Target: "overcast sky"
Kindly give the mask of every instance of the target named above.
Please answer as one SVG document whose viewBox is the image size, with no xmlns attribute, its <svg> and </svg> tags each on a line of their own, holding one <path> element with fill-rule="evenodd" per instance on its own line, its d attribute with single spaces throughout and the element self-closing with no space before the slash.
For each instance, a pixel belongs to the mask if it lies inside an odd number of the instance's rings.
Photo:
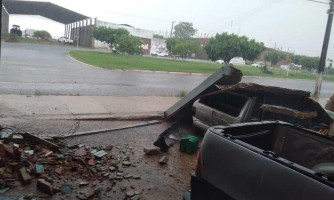
<svg viewBox="0 0 334 200">
<path fill-rule="evenodd" d="M 100 20 L 121 24 L 126 23 L 138 28 L 152 30 L 164 34 L 171 29 L 171 21 L 176 21 L 176 23 L 182 21 L 192 22 L 199 35 L 211 35 L 216 33 L 227 32 L 245 35 L 249 37 L 265 43 L 266 46 L 271 47 L 277 46 L 283 50 L 313 56 L 320 56 L 325 29 L 328 15 L 326 13 L 329 6 L 303 0 L 171 0 L 167 1 L 147 0 L 96 0 L 92 1 L 84 0 L 50 0 L 48 1 L 80 13 L 92 17 L 96 17 Z M 11 15 L 10 20 L 10 24 L 17 24 L 21 25 L 22 29 L 28 28 L 37 29 L 46 29 L 54 36 L 62 36 L 64 33 L 64 25 L 40 17 Z M 334 59 L 334 31 L 333 29 L 329 46 L 328 57 Z M 319 0 L 326 2 L 327 0 Z"/>
</svg>

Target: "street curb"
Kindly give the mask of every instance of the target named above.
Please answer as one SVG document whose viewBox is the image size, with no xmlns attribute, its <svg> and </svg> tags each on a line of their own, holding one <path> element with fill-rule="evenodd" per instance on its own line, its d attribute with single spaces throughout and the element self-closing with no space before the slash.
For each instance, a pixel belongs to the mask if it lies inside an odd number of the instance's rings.
<svg viewBox="0 0 334 200">
<path fill-rule="evenodd" d="M 22 116 L 22 115 L 18 116 L 12 115 L 14 116 L 1 116 L 1 118 L 18 118 L 22 119 L 27 118 L 50 120 L 93 120 L 101 120 L 122 121 L 132 121 L 153 120 L 161 120 L 165 119 L 163 113 L 156 113 L 148 114 L 144 113 L 142 114 L 125 114 L 121 115 L 103 114 L 95 114 L 75 115 L 26 115 Z"/>
<path fill-rule="evenodd" d="M 141 127 L 151 125 L 159 124 L 163 122 L 164 121 L 158 120 L 155 120 L 151 121 L 147 121 L 145 122 L 132 125 L 128 125 L 115 128 L 107 129 L 102 129 L 98 130 L 88 131 L 83 132 L 75 133 L 72 135 L 63 136 L 62 138 L 67 139 L 65 138 L 70 138 L 83 136 L 95 134 L 109 132 L 117 131 L 122 130 L 128 129 Z"/>
</svg>

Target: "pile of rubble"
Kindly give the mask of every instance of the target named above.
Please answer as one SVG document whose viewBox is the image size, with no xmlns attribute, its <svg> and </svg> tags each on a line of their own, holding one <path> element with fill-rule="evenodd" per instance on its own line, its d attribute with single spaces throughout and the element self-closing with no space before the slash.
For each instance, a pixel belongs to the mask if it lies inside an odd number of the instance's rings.
<svg viewBox="0 0 334 200">
<path fill-rule="evenodd" d="M 133 148 L 126 144 L 122 147 L 115 147 L 111 146 L 101 147 L 91 147 L 83 144 L 68 146 L 59 138 L 47 139 L 40 138 L 28 133 L 21 133 L 12 128 L 2 128 L 0 132 L 0 194 L 13 189 L 19 185 L 35 184 L 38 191 L 44 193 L 46 199 L 55 194 L 60 195 L 73 194 L 74 192 L 77 199 L 90 199 L 97 196 L 101 193 L 101 187 L 97 186 L 103 181 L 107 181 L 108 184 L 107 191 L 111 191 L 113 186 L 124 179 L 140 179 L 140 176 L 128 174 L 124 172 L 124 168 L 136 167 L 135 163 L 131 163 L 130 157 L 133 153 Z M 123 187 L 124 199 L 139 199 L 140 193 L 132 188 L 129 190 Z M 32 193 L 20 198 L 22 199 L 36 199 L 43 196 Z"/>
</svg>

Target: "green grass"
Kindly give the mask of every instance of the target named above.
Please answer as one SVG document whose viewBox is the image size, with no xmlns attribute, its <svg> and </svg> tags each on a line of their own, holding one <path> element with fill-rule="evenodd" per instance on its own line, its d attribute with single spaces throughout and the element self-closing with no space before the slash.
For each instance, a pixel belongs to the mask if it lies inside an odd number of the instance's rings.
<svg viewBox="0 0 334 200">
<path fill-rule="evenodd" d="M 162 71 L 173 72 L 198 73 L 213 74 L 222 64 L 210 63 L 184 61 L 183 65 L 181 60 L 174 60 L 153 58 L 149 57 L 137 56 L 129 56 L 129 64 L 127 64 L 125 55 L 119 55 L 108 53 L 97 52 L 83 51 L 72 51 L 68 54 L 74 58 L 82 62 L 95 66 L 110 69 L 117 69 L 140 70 Z M 308 79 L 315 80 L 316 76 L 313 74 L 298 72 L 289 72 L 288 78 L 286 75 L 286 71 L 275 69 L 270 68 L 268 69 L 274 73 L 272 74 L 263 73 L 260 68 L 256 68 L 248 66 L 235 66 L 242 71 L 244 76 L 255 76 L 268 77 L 283 78 L 304 79 Z M 324 76 L 324 80 L 330 81 L 334 81 L 334 76 Z"/>
</svg>

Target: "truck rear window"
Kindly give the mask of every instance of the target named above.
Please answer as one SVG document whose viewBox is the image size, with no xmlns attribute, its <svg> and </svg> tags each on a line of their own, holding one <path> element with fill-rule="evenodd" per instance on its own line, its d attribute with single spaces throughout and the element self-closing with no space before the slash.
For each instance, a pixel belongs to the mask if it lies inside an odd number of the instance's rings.
<svg viewBox="0 0 334 200">
<path fill-rule="evenodd" d="M 240 113 L 247 100 L 247 97 L 236 93 L 228 92 L 224 92 L 226 93 L 221 93 L 212 95 L 201 99 L 200 102 L 201 103 L 220 111 L 225 113 L 231 116 L 235 117 L 239 116 Z"/>
</svg>

